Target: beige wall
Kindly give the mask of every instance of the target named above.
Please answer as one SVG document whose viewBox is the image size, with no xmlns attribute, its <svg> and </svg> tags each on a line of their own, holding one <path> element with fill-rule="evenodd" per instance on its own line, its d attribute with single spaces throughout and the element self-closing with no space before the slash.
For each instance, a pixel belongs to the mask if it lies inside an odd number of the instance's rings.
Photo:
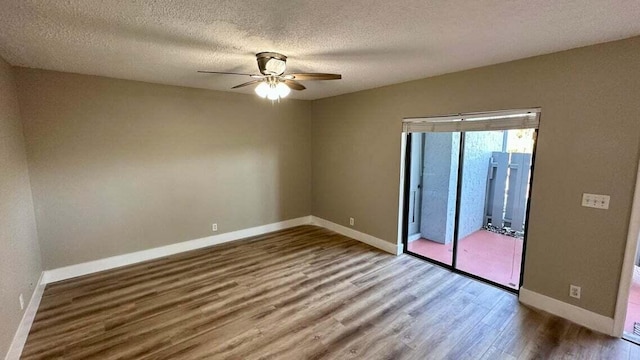
<svg viewBox="0 0 640 360">
<path fill-rule="evenodd" d="M 211 224 L 216 221 L 220 233 L 286 220 L 310 214 L 310 102 L 290 100 L 274 105 L 255 96 L 150 84 L 138 82 L 22 68 L 17 70 L 19 95 L 24 125 L 37 221 L 45 268 L 50 269 L 212 235 Z"/>
<path fill-rule="evenodd" d="M 39 277 L 41 270 L 40 250 L 38 243 L 31 190 L 24 143 L 23 131 L 12 69 L 5 61 L 0 58 L 0 255 L 0 358 L 6 353 L 23 314 L 19 304 L 19 297 L 21 293 L 27 306 Z"/>
<path fill-rule="evenodd" d="M 312 104 L 313 215 L 347 226 L 350 215 L 356 219 L 355 229 L 391 242 L 396 242 L 399 184 L 401 118 L 455 113 L 541 106 L 542 112 L 532 198 L 524 284 L 526 288 L 613 318 L 639 155 L 640 117 L 640 37 L 630 39 L 588 47 L 320 100 Z M 580 207 L 582 192 L 611 194 L 611 205 L 608 211 Z M 568 297 L 569 283 L 582 286 L 582 300 Z"/>
</svg>

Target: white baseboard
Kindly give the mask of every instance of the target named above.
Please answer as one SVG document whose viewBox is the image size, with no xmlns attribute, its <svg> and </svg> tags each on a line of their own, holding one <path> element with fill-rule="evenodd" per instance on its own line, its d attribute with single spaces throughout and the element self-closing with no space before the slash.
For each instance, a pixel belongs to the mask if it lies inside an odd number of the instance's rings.
<svg viewBox="0 0 640 360">
<path fill-rule="evenodd" d="M 50 270 L 44 271 L 43 282 L 45 284 L 124 266 L 159 258 L 183 252 L 242 239 L 292 227 L 303 225 L 307 225 L 311 223 L 311 216 L 307 216 L 298 218 L 216 235 L 136 252 L 111 257 L 83 263 Z"/>
<path fill-rule="evenodd" d="M 355 230 L 329 221 L 315 216 L 311 216 L 311 224 L 323 227 L 338 233 L 344 235 L 372 246 L 395 255 L 399 255 L 402 254 L 403 250 L 402 244 L 395 244 Z"/>
<path fill-rule="evenodd" d="M 44 271 L 41 283 L 46 284 L 103 271 L 184 252 L 259 235 L 296 226 L 312 224 L 320 226 L 339 233 L 390 253 L 398 255 L 402 253 L 402 244 L 394 244 L 372 236 L 334 223 L 314 216 L 307 216 L 298 218 L 236 231 L 178 243 L 150 249 L 111 257 Z"/>
<path fill-rule="evenodd" d="M 16 332 L 4 360 L 18 360 L 21 355 L 36 314 L 46 286 L 43 282 L 44 272 L 43 272 L 40 277 L 36 286 Z"/>
<path fill-rule="evenodd" d="M 537 309 L 550 313 L 601 333 L 613 336 L 614 326 L 614 319 L 590 311 L 532 291 L 522 287 L 519 292 L 519 301 L 524 304 Z"/>
</svg>

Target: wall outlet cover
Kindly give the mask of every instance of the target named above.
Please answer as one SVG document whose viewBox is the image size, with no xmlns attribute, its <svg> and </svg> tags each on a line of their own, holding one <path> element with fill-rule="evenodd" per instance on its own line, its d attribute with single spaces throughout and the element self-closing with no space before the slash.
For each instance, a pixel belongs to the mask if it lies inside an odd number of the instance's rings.
<svg viewBox="0 0 640 360">
<path fill-rule="evenodd" d="M 581 287 L 574 285 L 570 285 L 570 290 L 569 295 L 574 298 L 580 299 L 581 295 Z"/>
</svg>

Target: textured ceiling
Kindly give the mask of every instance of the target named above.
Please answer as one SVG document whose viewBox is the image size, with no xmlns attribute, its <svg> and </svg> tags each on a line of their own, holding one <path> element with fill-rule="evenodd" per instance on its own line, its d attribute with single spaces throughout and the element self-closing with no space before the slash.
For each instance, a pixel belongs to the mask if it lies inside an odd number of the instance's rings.
<svg viewBox="0 0 640 360">
<path fill-rule="evenodd" d="M 251 79 L 226 75 L 199 74 L 195 70 L 257 72 L 254 53 L 264 51 L 278 51 L 288 56 L 288 72 L 333 72 L 343 74 L 343 80 L 306 82 L 308 89 L 291 95 L 300 99 L 315 99 L 587 45 L 640 35 L 640 0 L 509 0 L 325 0 L 305 1 L 265 0 L 181 1 L 159 0 L 86 0 L 82 1 L 0 0 L 0 55 L 13 65 L 201 88 L 231 91 L 229 87 Z M 233 91 L 251 93 L 252 87 Z"/>
</svg>

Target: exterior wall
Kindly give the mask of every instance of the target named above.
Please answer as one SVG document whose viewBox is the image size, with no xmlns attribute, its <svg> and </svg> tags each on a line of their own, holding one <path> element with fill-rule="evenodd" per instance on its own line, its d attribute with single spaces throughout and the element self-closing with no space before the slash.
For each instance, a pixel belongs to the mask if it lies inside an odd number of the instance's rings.
<svg viewBox="0 0 640 360">
<path fill-rule="evenodd" d="M 422 237 L 440 243 L 450 243 L 453 239 L 454 234 L 455 212 L 457 184 L 457 172 L 459 153 L 459 133 L 425 133 L 423 177 L 421 222 L 420 227 Z"/>
<path fill-rule="evenodd" d="M 463 167 L 460 206 L 459 239 L 462 239 L 468 235 L 482 228 L 484 221 L 485 206 L 489 163 L 493 151 L 502 151 L 504 139 L 503 132 L 499 131 L 491 131 L 489 132 L 469 132 L 465 133 L 464 155 L 464 163 Z"/>
</svg>

